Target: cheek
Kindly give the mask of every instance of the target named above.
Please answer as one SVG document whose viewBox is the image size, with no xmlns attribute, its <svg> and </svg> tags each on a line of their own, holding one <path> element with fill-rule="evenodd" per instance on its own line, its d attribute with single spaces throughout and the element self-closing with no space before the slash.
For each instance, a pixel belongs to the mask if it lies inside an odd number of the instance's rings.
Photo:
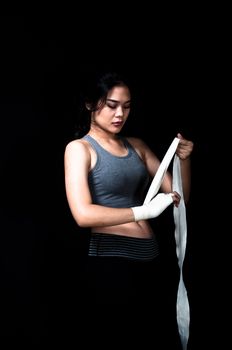
<svg viewBox="0 0 232 350">
<path fill-rule="evenodd" d="M 102 111 L 96 115 L 96 121 L 102 122 L 103 123 L 108 121 L 112 119 L 113 115 L 113 113 Z"/>
<path fill-rule="evenodd" d="M 127 119 L 129 115 L 130 111 L 131 110 L 126 110 L 125 115 L 125 119 Z"/>
</svg>

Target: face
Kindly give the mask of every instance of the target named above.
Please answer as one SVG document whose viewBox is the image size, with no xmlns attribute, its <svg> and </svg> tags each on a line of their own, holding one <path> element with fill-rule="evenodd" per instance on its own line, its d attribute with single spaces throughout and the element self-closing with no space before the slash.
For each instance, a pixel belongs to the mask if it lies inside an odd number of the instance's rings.
<svg viewBox="0 0 232 350">
<path fill-rule="evenodd" d="M 130 92 L 128 88 L 124 86 L 117 86 L 110 90 L 107 96 L 106 103 L 96 111 L 92 113 L 92 119 L 91 126 L 95 128 L 99 128 L 105 131 L 113 133 L 117 133 L 121 130 L 127 119 L 130 111 L 131 97 Z"/>
</svg>

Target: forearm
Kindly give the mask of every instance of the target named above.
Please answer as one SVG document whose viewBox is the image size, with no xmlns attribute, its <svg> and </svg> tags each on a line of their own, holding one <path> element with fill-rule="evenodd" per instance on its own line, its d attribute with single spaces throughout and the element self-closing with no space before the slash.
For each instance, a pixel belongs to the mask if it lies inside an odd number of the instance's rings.
<svg viewBox="0 0 232 350">
<path fill-rule="evenodd" d="M 135 221 L 133 212 L 131 208 L 113 208 L 92 204 L 91 204 L 84 207 L 80 210 L 71 210 L 74 218 L 77 223 L 81 227 L 88 227 L 109 226 L 118 225 Z"/>
<path fill-rule="evenodd" d="M 74 206 L 72 212 L 74 218 L 80 227 L 99 227 L 119 225 L 136 221 L 145 220 L 157 217 L 173 202 L 178 205 L 179 201 L 179 195 L 174 192 L 169 194 L 160 193 L 156 196 L 148 203 L 143 205 L 130 208 L 113 208 L 92 204 L 88 204 L 81 207 Z"/>
<path fill-rule="evenodd" d="M 187 203 L 189 200 L 191 188 L 191 161 L 190 157 L 189 157 L 184 160 L 180 159 L 181 171 L 182 182 L 183 190 L 183 194 L 185 203 Z"/>
</svg>

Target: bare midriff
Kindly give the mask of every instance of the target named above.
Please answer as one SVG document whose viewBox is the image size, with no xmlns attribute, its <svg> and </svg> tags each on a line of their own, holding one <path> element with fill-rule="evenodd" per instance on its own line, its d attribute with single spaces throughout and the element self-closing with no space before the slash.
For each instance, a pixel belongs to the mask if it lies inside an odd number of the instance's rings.
<svg viewBox="0 0 232 350">
<path fill-rule="evenodd" d="M 93 227 L 91 228 L 91 232 L 96 233 L 104 233 L 120 235 L 131 237 L 142 238 L 151 238 L 153 235 L 153 231 L 150 225 L 147 221 L 137 221 L 139 222 L 134 222 L 118 225 L 111 226 L 97 227 Z"/>
</svg>

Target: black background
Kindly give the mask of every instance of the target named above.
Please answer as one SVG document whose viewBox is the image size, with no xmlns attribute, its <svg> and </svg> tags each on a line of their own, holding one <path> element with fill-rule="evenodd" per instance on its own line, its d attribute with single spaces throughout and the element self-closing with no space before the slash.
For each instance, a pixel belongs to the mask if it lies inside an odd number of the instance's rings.
<svg viewBox="0 0 232 350">
<path fill-rule="evenodd" d="M 214 208 L 211 197 L 214 184 L 216 139 L 224 120 L 217 117 L 218 123 L 214 121 L 221 108 L 221 99 L 220 81 L 224 47 L 219 34 L 217 22 L 212 23 L 206 12 L 191 16 L 188 10 L 182 18 L 169 12 L 145 12 L 135 17 L 120 12 L 112 17 L 111 11 L 97 18 L 81 10 L 71 16 L 60 10 L 60 13 L 40 14 L 35 11 L 29 15 L 1 16 L 1 93 L 0 97 L 1 129 L 1 281 L 2 337 L 9 342 L 20 339 L 36 344 L 49 334 L 50 303 L 56 303 L 62 307 L 69 295 L 69 288 L 75 279 L 79 261 L 86 250 L 86 239 L 80 229 L 75 226 L 68 209 L 64 192 L 63 155 L 65 146 L 73 137 L 77 105 L 76 98 L 86 72 L 109 64 L 130 74 L 135 84 L 135 107 L 126 127 L 126 133 L 144 138 L 161 159 L 177 132 L 194 141 L 195 146 L 192 158 L 192 195 L 188 210 L 188 240 L 185 265 L 186 279 L 191 308 L 191 346 L 197 349 L 200 341 L 208 341 L 209 334 L 205 333 L 205 325 L 210 322 L 211 308 L 207 294 L 212 278 L 211 261 L 212 253 L 209 243 L 213 238 L 214 218 Z M 170 239 L 164 236 L 163 241 L 167 257 L 172 256 L 174 247 L 168 243 Z"/>
</svg>

